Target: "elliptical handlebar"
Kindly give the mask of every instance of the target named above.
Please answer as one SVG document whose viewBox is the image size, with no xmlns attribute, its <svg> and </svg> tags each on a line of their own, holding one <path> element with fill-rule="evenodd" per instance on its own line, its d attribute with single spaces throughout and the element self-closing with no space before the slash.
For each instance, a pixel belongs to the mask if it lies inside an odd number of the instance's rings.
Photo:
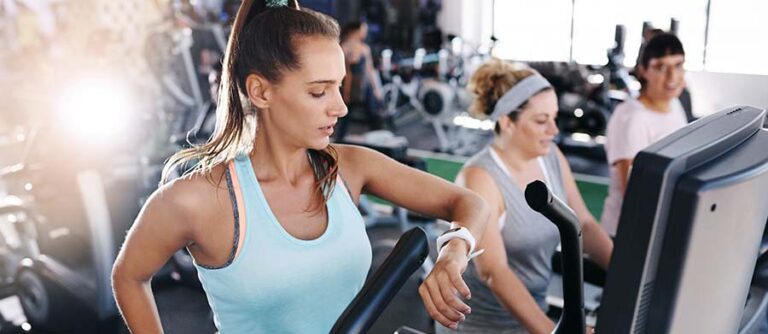
<svg viewBox="0 0 768 334">
<path fill-rule="evenodd" d="M 379 268 L 371 277 L 337 320 L 330 333 L 334 334 L 361 333 L 367 332 L 399 290 L 413 273 L 422 265 L 429 253 L 429 248 L 426 234 L 420 227 L 415 227 L 403 234 L 390 254 Z"/>
<path fill-rule="evenodd" d="M 525 190 L 525 198 L 530 207 L 543 215 L 556 225 L 559 231 L 562 245 L 562 268 L 564 299 L 564 305 L 563 312 L 553 332 L 554 334 L 575 333 L 584 334 L 586 330 L 583 285 L 583 268 L 581 230 L 581 226 L 574 212 L 548 189 L 545 183 L 537 180 L 528 184 Z"/>
</svg>

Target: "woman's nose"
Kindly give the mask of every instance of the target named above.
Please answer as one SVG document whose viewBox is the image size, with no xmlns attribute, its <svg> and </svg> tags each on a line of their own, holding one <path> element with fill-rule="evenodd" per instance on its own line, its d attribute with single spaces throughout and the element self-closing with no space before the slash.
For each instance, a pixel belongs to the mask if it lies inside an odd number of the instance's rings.
<svg viewBox="0 0 768 334">
<path fill-rule="evenodd" d="M 553 119 L 549 121 L 549 125 L 548 129 L 549 133 L 553 135 L 557 135 L 559 133 L 559 129 L 557 126 L 556 120 L 554 119 Z"/>
<path fill-rule="evenodd" d="M 348 108 L 344 102 L 340 91 L 335 93 L 335 97 L 333 100 L 332 105 L 329 110 L 329 113 L 333 116 L 341 118 L 345 116 L 348 112 Z"/>
</svg>

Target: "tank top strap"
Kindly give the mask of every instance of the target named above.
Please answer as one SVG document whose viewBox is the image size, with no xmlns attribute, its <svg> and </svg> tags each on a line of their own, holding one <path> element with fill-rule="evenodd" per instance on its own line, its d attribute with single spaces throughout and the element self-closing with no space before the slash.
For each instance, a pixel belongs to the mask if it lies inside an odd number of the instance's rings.
<svg viewBox="0 0 768 334">
<path fill-rule="evenodd" d="M 240 181 L 233 161 L 229 161 L 225 170 L 225 179 L 228 192 L 232 206 L 234 227 L 234 233 L 231 251 L 225 263 L 220 266 L 210 266 L 202 264 L 198 264 L 202 267 L 208 269 L 220 269 L 229 266 L 237 256 L 239 249 L 243 242 L 244 232 L 240 233 L 244 228 L 244 213 L 245 211 L 243 205 L 244 201 L 240 187 Z"/>
<path fill-rule="evenodd" d="M 231 260 L 237 257 L 244 242 L 247 229 L 246 219 L 245 200 L 241 185 L 241 178 L 235 165 L 235 160 L 230 160 L 227 165 L 227 171 L 231 176 L 231 186 L 230 193 L 235 195 L 233 197 L 231 194 L 233 213 L 236 221 L 235 226 L 235 248 L 236 250 Z"/>
<path fill-rule="evenodd" d="M 351 194 L 348 189 L 349 189 L 348 185 L 346 181 L 342 176 L 340 172 L 339 174 L 338 172 L 336 180 L 336 185 L 340 186 L 343 191 L 350 197 L 348 198 L 352 198 Z"/>
<path fill-rule="evenodd" d="M 539 158 L 542 165 L 543 171 L 547 177 L 547 184 L 557 196 L 564 200 L 565 192 L 564 182 L 562 176 L 562 167 L 557 152 L 557 147 L 553 144 L 548 154 Z"/>
<path fill-rule="evenodd" d="M 495 180 L 498 187 L 504 198 L 511 196 L 517 191 L 511 182 L 509 172 L 500 163 L 495 155 L 491 146 L 488 146 L 473 157 L 466 163 L 465 167 L 477 167 L 484 170 Z"/>
</svg>

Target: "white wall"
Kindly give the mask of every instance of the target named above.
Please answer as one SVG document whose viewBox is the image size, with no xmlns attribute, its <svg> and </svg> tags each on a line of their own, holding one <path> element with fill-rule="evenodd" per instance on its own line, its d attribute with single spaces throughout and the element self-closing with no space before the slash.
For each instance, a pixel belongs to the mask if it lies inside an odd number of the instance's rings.
<svg viewBox="0 0 768 334">
<path fill-rule="evenodd" d="M 734 105 L 747 105 L 755 107 L 768 109 L 768 76 L 762 75 L 755 75 L 709 72 L 687 72 L 686 79 L 691 94 L 694 112 L 695 116 L 703 116 Z"/>
</svg>

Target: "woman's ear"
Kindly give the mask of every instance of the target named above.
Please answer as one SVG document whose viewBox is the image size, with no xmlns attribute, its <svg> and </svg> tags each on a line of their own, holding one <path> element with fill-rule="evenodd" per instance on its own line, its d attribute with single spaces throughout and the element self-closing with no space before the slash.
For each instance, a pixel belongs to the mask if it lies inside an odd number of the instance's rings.
<svg viewBox="0 0 768 334">
<path fill-rule="evenodd" d="M 506 133 L 511 134 L 514 132 L 515 128 L 515 123 L 510 117 L 506 116 L 503 116 L 498 120 L 499 124 L 500 132 L 502 133 Z"/>
<path fill-rule="evenodd" d="M 636 68 L 637 75 L 638 77 L 643 79 L 646 80 L 645 78 L 645 74 L 647 70 L 647 67 L 641 64 L 639 64 Z"/>
<path fill-rule="evenodd" d="M 246 79 L 246 87 L 249 101 L 257 108 L 261 110 L 268 109 L 271 101 L 270 86 L 269 82 L 262 77 L 256 74 L 250 74 Z"/>
</svg>

